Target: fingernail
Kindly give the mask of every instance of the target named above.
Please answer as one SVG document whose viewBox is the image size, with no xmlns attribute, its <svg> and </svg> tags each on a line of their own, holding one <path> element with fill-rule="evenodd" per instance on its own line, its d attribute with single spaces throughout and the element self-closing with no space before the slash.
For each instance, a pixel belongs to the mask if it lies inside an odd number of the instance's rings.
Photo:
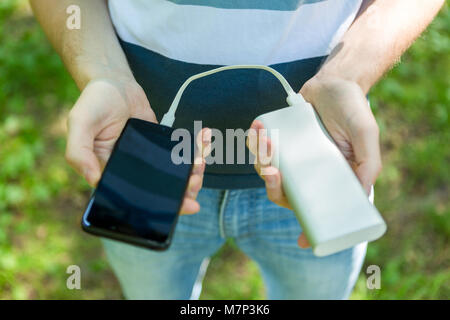
<svg viewBox="0 0 450 320">
<path fill-rule="evenodd" d="M 269 187 L 272 188 L 276 186 L 276 179 L 274 175 L 267 175 L 266 177 L 266 181 Z"/>
<path fill-rule="evenodd" d="M 84 169 L 83 172 L 83 176 L 89 183 L 90 170 L 88 169 Z"/>
<path fill-rule="evenodd" d="M 305 249 L 309 247 L 310 246 L 308 241 L 305 235 L 303 234 L 302 233 L 298 239 L 298 244 L 300 248 Z"/>
<path fill-rule="evenodd" d="M 202 139 L 203 143 L 209 143 L 211 141 L 212 133 L 211 128 L 210 130 L 209 128 L 205 130 L 203 134 Z"/>
<path fill-rule="evenodd" d="M 86 180 L 91 186 L 95 187 L 99 179 L 97 176 L 96 172 L 89 169 L 85 169 L 84 172 L 84 176 Z"/>
</svg>

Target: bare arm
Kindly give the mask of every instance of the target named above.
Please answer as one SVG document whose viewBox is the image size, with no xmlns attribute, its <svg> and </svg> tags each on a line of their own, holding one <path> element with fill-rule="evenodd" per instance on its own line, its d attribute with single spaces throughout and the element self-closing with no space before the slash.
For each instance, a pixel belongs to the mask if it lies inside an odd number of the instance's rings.
<svg viewBox="0 0 450 320">
<path fill-rule="evenodd" d="M 30 0 L 34 13 L 50 41 L 80 89 L 84 88 L 90 80 L 109 77 L 134 79 L 113 28 L 105 0 Z M 81 12 L 81 28 L 71 30 L 66 27 L 66 22 L 68 15 L 65 10 L 71 5 L 79 5 Z"/>
<path fill-rule="evenodd" d="M 444 0 L 374 0 L 364 1 L 358 17 L 346 33 L 317 74 L 305 84 L 301 91 L 305 98 L 313 104 L 333 137 L 343 153 L 349 161 L 368 193 L 381 170 L 381 157 L 379 147 L 379 134 L 376 122 L 367 104 L 365 96 L 370 89 L 393 64 L 398 61 L 401 55 L 423 31 L 433 19 L 443 4 Z"/>
<path fill-rule="evenodd" d="M 369 90 L 397 60 L 433 19 L 443 4 L 444 0 L 374 0 L 365 2 L 357 18 L 316 75 L 303 86 L 300 92 L 315 108 L 333 139 L 353 169 L 368 194 L 382 168 L 379 140 L 379 129 L 367 102 L 366 95 Z M 269 199 L 281 206 L 291 207 L 283 192 L 280 172 L 273 166 L 264 171 L 274 173 L 262 176 L 266 183 L 266 188 Z M 309 247 L 306 235 L 300 235 L 298 242 L 301 247 Z M 262 123 L 254 121 L 251 127 L 257 130 L 262 129 Z M 262 143 L 267 143 L 266 150 L 270 150 L 270 140 L 266 139 Z M 256 163 L 255 168 L 259 173 L 263 164 Z M 252 150 L 256 155 L 258 150 Z"/>
<path fill-rule="evenodd" d="M 444 3 L 444 0 L 365 0 L 358 17 L 333 51 L 314 79 L 320 80 L 321 78 L 336 77 L 357 83 L 366 94 L 390 67 L 397 62 L 403 53 L 424 30 L 436 15 Z"/>
<path fill-rule="evenodd" d="M 105 0 L 30 0 L 33 10 L 44 31 L 78 86 L 82 93 L 68 115 L 68 133 L 66 151 L 66 158 L 70 165 L 94 187 L 99 180 L 101 173 L 126 122 L 131 117 L 156 122 L 155 116 L 143 90 L 135 80 L 127 62 L 125 55 L 116 36 Z M 182 213 L 196 213 L 200 208 L 195 199 L 201 187 L 205 165 L 202 161 L 195 163 L 181 210 Z M 69 29 L 66 25 L 68 15 L 65 10 L 71 5 L 80 6 L 81 29 Z M 200 133 L 203 137 L 202 141 L 206 145 L 200 150 L 208 150 L 207 145 L 211 139 L 205 127 Z"/>
</svg>

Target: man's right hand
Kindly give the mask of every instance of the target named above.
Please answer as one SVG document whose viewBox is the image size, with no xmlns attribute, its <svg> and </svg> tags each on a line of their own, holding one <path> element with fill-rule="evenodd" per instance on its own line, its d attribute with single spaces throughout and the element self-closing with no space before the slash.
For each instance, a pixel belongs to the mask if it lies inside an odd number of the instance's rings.
<svg viewBox="0 0 450 320">
<path fill-rule="evenodd" d="M 115 143 L 122 131 L 127 121 L 131 117 L 137 118 L 156 123 L 156 117 L 150 106 L 147 98 L 142 88 L 133 80 L 123 80 L 97 79 L 89 82 L 82 92 L 69 114 L 68 121 L 68 135 L 66 151 L 66 159 L 73 168 L 86 179 L 91 186 L 95 186 L 99 180 L 103 169 L 111 153 Z"/>
<path fill-rule="evenodd" d="M 127 121 L 131 117 L 153 122 L 157 121 L 143 90 L 136 82 L 130 69 L 125 55 L 121 47 L 111 21 L 106 1 L 66 0 L 30 0 L 34 12 L 49 39 L 60 56 L 77 85 L 83 91 L 69 114 L 68 125 L 68 138 L 66 152 L 66 159 L 88 182 L 91 186 L 95 186 L 101 177 L 101 173 Z M 196 197 L 202 185 L 205 166 L 204 159 L 210 151 L 211 130 L 203 128 L 196 138 L 197 145 L 202 144 L 202 153 L 196 155 L 197 160 L 194 165 L 181 210 L 181 214 L 196 213 L 201 209 Z M 78 30 L 73 30 L 66 28 L 67 17 L 65 13 L 68 5 L 78 5 L 83 13 L 83 27 Z"/>
<path fill-rule="evenodd" d="M 68 123 L 68 137 L 66 151 L 66 159 L 73 168 L 86 179 L 91 186 L 97 185 L 104 167 L 113 150 L 115 142 L 119 137 L 127 121 L 131 117 L 157 123 L 155 115 L 142 88 L 134 81 L 100 79 L 89 82 L 82 92 L 79 98 L 69 114 Z M 211 129 L 203 128 L 199 133 L 196 140 L 197 145 L 202 152 L 196 155 L 196 159 L 188 185 L 181 209 L 179 214 L 192 214 L 200 211 L 200 204 L 195 200 L 202 186 L 205 167 L 205 158 L 211 150 L 210 144 L 211 140 Z"/>
</svg>

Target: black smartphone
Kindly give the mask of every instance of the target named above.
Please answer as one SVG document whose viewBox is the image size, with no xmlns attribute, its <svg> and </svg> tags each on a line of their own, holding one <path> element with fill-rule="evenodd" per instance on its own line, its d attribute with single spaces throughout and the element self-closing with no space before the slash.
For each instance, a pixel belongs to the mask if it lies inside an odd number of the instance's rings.
<svg viewBox="0 0 450 320">
<path fill-rule="evenodd" d="M 169 247 L 192 169 L 192 161 L 174 162 L 172 156 L 172 150 L 179 141 L 172 141 L 171 136 L 174 129 L 169 127 L 137 119 L 131 118 L 126 124 L 116 144 L 104 170 L 100 180 L 90 199 L 82 219 L 82 229 L 89 233 L 157 250 L 164 250 Z M 187 156 L 181 154 L 177 156 Z"/>
</svg>

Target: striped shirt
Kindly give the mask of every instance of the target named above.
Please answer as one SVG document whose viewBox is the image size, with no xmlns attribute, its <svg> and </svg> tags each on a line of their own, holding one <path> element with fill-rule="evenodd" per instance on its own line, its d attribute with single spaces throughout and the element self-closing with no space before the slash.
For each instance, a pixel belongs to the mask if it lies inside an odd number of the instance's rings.
<svg viewBox="0 0 450 320">
<path fill-rule="evenodd" d="M 323 61 L 338 43 L 355 18 L 363 0 L 127 0 L 108 0 L 110 15 L 123 48 L 137 81 L 141 84 L 159 121 L 168 108 L 179 87 L 189 76 L 218 66 L 237 64 L 258 64 L 269 65 L 284 75 L 295 90 L 299 90 L 304 83 L 315 74 Z M 235 70 L 221 73 L 193 82 L 182 97 L 174 126 L 193 130 L 193 120 L 202 120 L 204 126 L 222 130 L 225 137 L 225 129 L 248 128 L 253 119 L 260 114 L 286 106 L 285 97 L 278 81 L 261 70 Z M 229 189 L 263 186 L 263 182 L 255 173 L 252 164 L 215 164 L 207 166 L 204 183 L 206 187 Z"/>
</svg>

